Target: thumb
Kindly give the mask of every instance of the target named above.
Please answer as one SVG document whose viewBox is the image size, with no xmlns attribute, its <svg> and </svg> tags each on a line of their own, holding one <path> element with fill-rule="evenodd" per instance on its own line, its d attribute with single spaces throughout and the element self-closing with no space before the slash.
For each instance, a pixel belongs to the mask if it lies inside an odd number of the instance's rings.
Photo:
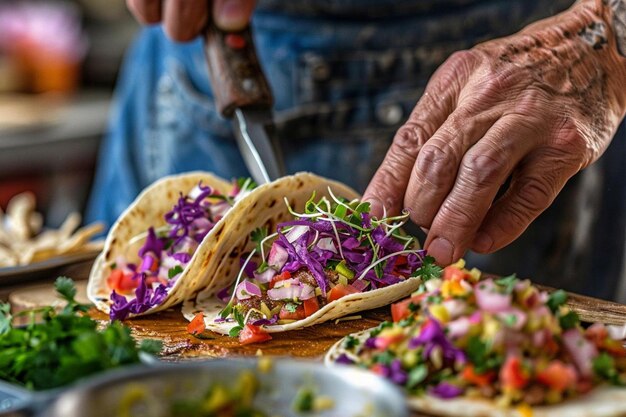
<svg viewBox="0 0 626 417">
<path fill-rule="evenodd" d="M 217 26 L 221 29 L 227 31 L 236 31 L 244 29 L 249 23 L 255 4 L 255 0 L 214 0 L 213 5 L 213 18 Z"/>
</svg>

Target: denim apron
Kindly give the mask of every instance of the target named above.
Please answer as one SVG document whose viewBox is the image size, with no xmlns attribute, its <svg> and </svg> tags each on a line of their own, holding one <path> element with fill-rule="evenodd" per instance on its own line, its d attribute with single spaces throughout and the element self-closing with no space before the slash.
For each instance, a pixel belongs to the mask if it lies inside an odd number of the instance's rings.
<svg viewBox="0 0 626 417">
<path fill-rule="evenodd" d="M 532 21 L 551 15 L 569 6 L 572 0 L 541 2 L 516 0 L 260 0 L 253 19 L 255 39 L 262 64 L 272 86 L 275 98 L 275 121 L 289 172 L 307 170 L 340 180 L 362 191 L 381 162 L 397 128 L 402 124 L 418 100 L 430 75 L 454 51 L 468 48 L 479 42 L 513 33 Z M 144 187 L 165 175 L 192 170 L 208 170 L 226 178 L 249 175 L 234 141 L 229 122 L 219 116 L 213 102 L 200 40 L 177 45 L 165 37 L 159 26 L 143 29 L 129 52 L 119 79 L 109 132 L 102 146 L 99 165 L 88 211 L 88 220 L 103 220 L 110 225 Z M 536 277 L 538 270 L 542 276 L 546 246 L 531 243 L 533 254 L 496 257 L 477 257 L 474 262 L 490 271 L 503 273 L 513 270 Z"/>
</svg>

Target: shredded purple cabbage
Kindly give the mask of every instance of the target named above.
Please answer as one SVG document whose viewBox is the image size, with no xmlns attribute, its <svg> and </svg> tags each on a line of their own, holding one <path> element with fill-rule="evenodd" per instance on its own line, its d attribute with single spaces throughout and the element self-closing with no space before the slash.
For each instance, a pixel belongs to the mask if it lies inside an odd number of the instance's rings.
<svg viewBox="0 0 626 417">
<path fill-rule="evenodd" d="M 278 315 L 274 315 L 271 319 L 260 319 L 253 322 L 252 324 L 256 326 L 272 325 L 277 323 L 279 319 L 279 317 Z"/>
<path fill-rule="evenodd" d="M 167 295 L 167 287 L 162 284 L 158 284 L 155 288 L 149 287 L 146 283 L 146 274 L 142 273 L 139 284 L 135 292 L 135 298 L 127 301 L 125 297 L 112 290 L 111 297 L 112 304 L 110 308 L 110 321 L 123 320 L 131 314 L 140 314 L 162 303 L 165 299 Z"/>
<path fill-rule="evenodd" d="M 345 353 L 342 353 L 336 358 L 335 363 L 342 364 L 350 365 L 354 364 L 354 361 L 348 357 Z"/>
<path fill-rule="evenodd" d="M 416 337 L 410 340 L 408 347 L 412 349 L 422 346 L 424 347 L 423 356 L 425 357 L 429 357 L 435 347 L 440 347 L 442 351 L 442 355 L 447 364 L 461 363 L 461 364 L 466 362 L 466 355 L 462 350 L 455 347 L 447 338 L 444 332 L 443 328 L 437 320 L 431 318 L 422 326 L 420 334 Z"/>
<path fill-rule="evenodd" d="M 159 258 L 164 247 L 164 242 L 156 236 L 155 229 L 151 226 L 148 230 L 148 234 L 143 246 L 139 249 L 138 254 L 141 259 L 148 253 L 152 253 Z"/>
<path fill-rule="evenodd" d="M 395 383 L 399 385 L 403 385 L 407 382 L 408 378 L 407 372 L 403 370 L 402 365 L 400 359 L 394 359 L 390 366 L 390 373 L 389 378 Z"/>
<path fill-rule="evenodd" d="M 464 390 L 457 386 L 450 383 L 444 381 L 436 386 L 432 387 L 428 390 L 428 393 L 434 396 L 444 399 L 449 399 L 457 397 L 463 394 Z"/>
</svg>

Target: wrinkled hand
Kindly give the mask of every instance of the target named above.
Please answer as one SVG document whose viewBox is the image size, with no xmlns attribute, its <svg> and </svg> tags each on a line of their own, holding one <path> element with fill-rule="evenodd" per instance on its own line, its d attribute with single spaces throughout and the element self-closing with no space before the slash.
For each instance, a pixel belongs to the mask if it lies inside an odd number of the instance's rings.
<svg viewBox="0 0 626 417">
<path fill-rule="evenodd" d="M 209 12 L 219 29 L 229 31 L 235 31 L 243 29 L 248 23 L 252 14 L 256 0 L 213 0 L 211 6 L 209 1 L 205 0 L 127 0 L 127 6 L 141 24 L 154 24 L 162 22 L 167 35 L 174 40 L 183 42 L 191 40 L 198 36 L 206 24 Z"/>
<path fill-rule="evenodd" d="M 373 212 L 381 216 L 383 205 L 391 214 L 407 208 L 413 222 L 429 231 L 424 247 L 443 265 L 456 261 L 470 248 L 483 254 L 496 251 L 516 239 L 538 215 L 549 206 L 570 177 L 597 159 L 608 145 L 624 113 L 623 93 L 624 67 L 618 69 L 613 65 L 620 58 L 603 43 L 599 48 L 580 40 L 578 32 L 589 25 L 589 19 L 596 18 L 585 10 L 563 15 L 538 23 L 511 37 L 483 43 L 471 50 L 456 53 L 445 62 L 432 77 L 409 119 L 398 131 L 384 161 L 371 182 L 363 198 L 372 202 Z M 502 196 L 494 201 L 499 190 L 509 177 L 511 181 Z"/>
</svg>

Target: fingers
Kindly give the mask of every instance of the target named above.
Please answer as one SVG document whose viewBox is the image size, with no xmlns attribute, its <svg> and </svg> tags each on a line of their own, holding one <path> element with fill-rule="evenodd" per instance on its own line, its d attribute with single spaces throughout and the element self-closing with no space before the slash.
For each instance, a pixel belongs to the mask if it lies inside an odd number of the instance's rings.
<svg viewBox="0 0 626 417">
<path fill-rule="evenodd" d="M 459 169 L 450 191 L 437 208 L 425 245 L 428 252 L 442 265 L 447 265 L 461 257 L 472 244 L 477 231 L 486 215 L 500 187 L 506 180 L 515 167 L 531 150 L 537 143 L 536 135 L 532 128 L 521 128 L 525 125 L 513 117 L 503 117 L 496 122 L 475 145 L 465 153 L 459 163 Z"/>
<path fill-rule="evenodd" d="M 380 218 L 385 210 L 389 214 L 399 213 L 404 207 L 404 196 L 416 158 L 422 146 L 435 132 L 453 110 L 456 98 L 456 92 L 449 89 L 444 89 L 442 85 L 431 81 L 416 106 L 407 122 L 398 130 L 382 164 L 378 169 L 364 193 L 363 200 L 371 203 L 371 214 Z"/>
<path fill-rule="evenodd" d="M 170 38 L 176 41 L 185 42 L 194 39 L 201 31 L 207 22 L 208 14 L 208 4 L 206 0 L 165 0 L 163 3 L 163 24 L 165 32 Z"/>
<path fill-rule="evenodd" d="M 213 18 L 216 24 L 220 29 L 228 31 L 236 31 L 244 29 L 248 25 L 255 6 L 255 0 L 214 0 L 213 5 Z"/>
<path fill-rule="evenodd" d="M 568 161 L 562 152 L 549 151 L 544 149 L 531 154 L 524 162 L 514 176 L 508 190 L 490 209 L 471 246 L 472 250 L 481 253 L 493 252 L 504 247 L 521 235 L 531 222 L 550 205 L 568 180 L 581 168 L 577 160 Z"/>
<path fill-rule="evenodd" d="M 405 194 L 416 158 L 423 144 L 431 138 L 454 110 L 457 104 L 458 97 L 470 74 L 479 61 L 476 55 L 468 51 L 461 51 L 452 55 L 433 75 L 427 86 L 423 95 L 414 109 L 408 121 L 399 129 L 383 162 L 372 179 L 363 196 L 363 200 L 368 201 L 372 204 L 372 214 L 378 217 L 382 216 L 384 207 L 389 214 L 396 214 L 406 207 L 411 209 L 410 205 L 405 207 Z"/>
<path fill-rule="evenodd" d="M 166 34 L 173 40 L 183 42 L 190 41 L 200 34 L 206 24 L 209 14 L 209 0 L 126 0 L 129 9 L 141 24 L 154 24 L 162 21 Z M 255 4 L 255 0 L 213 0 L 211 12 L 216 25 L 221 29 L 227 31 L 236 31 L 244 29 L 249 23 Z"/>
<path fill-rule="evenodd" d="M 422 146 L 414 164 L 404 199 L 404 205 L 411 208 L 411 220 L 420 227 L 429 228 L 442 203 L 454 185 L 457 174 L 458 168 L 468 149 L 481 139 L 498 118 L 497 113 L 475 115 L 465 108 L 460 108 L 453 112 L 427 143 Z"/>
<path fill-rule="evenodd" d="M 161 0 L 126 0 L 127 6 L 131 12 L 140 23 L 145 24 L 154 24 L 160 22 L 161 18 Z"/>
</svg>

